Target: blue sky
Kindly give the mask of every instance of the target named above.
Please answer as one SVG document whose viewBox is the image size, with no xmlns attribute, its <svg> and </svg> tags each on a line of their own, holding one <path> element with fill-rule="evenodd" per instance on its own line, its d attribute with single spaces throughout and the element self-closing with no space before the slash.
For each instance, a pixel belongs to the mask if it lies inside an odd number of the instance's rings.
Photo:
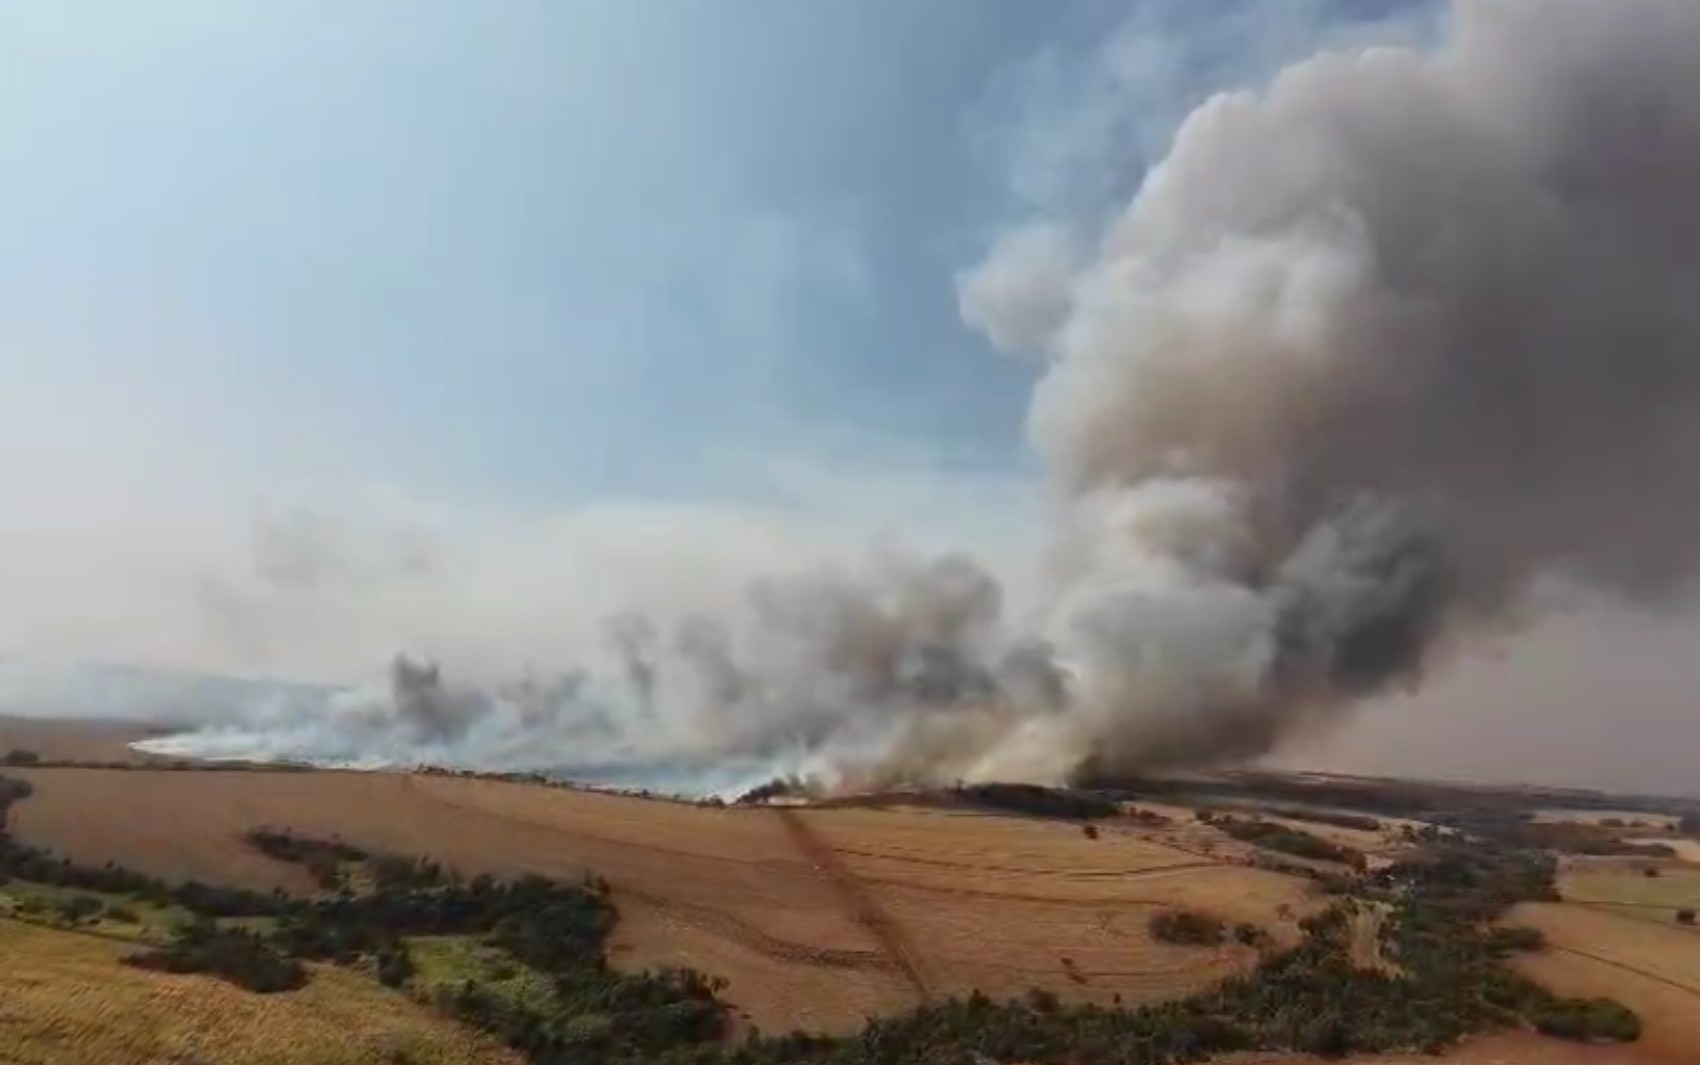
<svg viewBox="0 0 1700 1065">
<path fill-rule="evenodd" d="M 132 434 L 161 433 L 258 481 L 368 478 L 424 495 L 543 507 L 600 496 L 709 495 L 760 491 L 745 456 L 894 449 L 945 465 L 1020 471 L 1026 462 L 1020 422 L 1035 368 L 997 355 L 959 320 L 953 281 L 1009 219 L 1039 209 L 1102 207 L 1138 180 L 1137 136 L 1165 129 L 1187 97 L 1244 68 L 1243 40 L 1137 4 L 956 0 L 914 4 L 840 0 L 657 0 L 651 3 L 429 0 L 247 4 L 192 0 L 143 5 L 73 1 L 0 6 L 0 233 L 0 384 L 20 418 L 104 427 L 117 454 Z M 1130 26 L 1178 35 L 1160 77 L 1106 84 L 1102 54 Z M 1248 9 L 1308 37 L 1326 4 L 1218 7 Z"/>
<path fill-rule="evenodd" d="M 0 125 L 9 149 L 0 182 L 0 319 L 9 336 L 0 374 L 54 397 L 69 419 L 126 392 L 242 466 L 306 477 L 334 451 L 336 472 L 395 482 L 421 492 L 545 501 L 564 496 L 712 491 L 726 456 L 825 428 L 913 438 L 1001 463 L 1014 461 L 1029 370 L 992 357 L 957 321 L 951 278 L 1004 207 L 997 175 L 978 175 L 972 114 L 989 78 L 1045 36 L 1091 17 L 1031 4 L 748 3 L 218 3 L 13 5 L 0 14 Z"/>
</svg>

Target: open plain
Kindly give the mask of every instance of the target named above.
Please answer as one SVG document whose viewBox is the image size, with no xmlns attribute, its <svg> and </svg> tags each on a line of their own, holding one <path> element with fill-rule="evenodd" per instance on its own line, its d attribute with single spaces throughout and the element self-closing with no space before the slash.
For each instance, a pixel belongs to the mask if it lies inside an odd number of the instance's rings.
<svg viewBox="0 0 1700 1065">
<path fill-rule="evenodd" d="M 1181 995 L 1255 962 L 1256 952 L 1237 943 L 1204 950 L 1154 942 L 1145 923 L 1159 907 L 1201 906 L 1291 940 L 1296 920 L 1319 904 L 1304 880 L 1250 868 L 1163 842 L 1151 832 L 1116 829 L 1091 840 L 1074 824 L 935 808 L 858 809 L 714 808 L 560 788 L 436 775 L 309 772 L 46 768 L 8 771 L 31 780 L 36 793 L 11 814 L 17 837 L 89 864 L 113 861 L 161 876 L 295 890 L 308 888 L 300 869 L 266 859 L 240 841 L 245 829 L 267 826 L 341 838 L 367 847 L 433 857 L 465 874 L 535 871 L 559 877 L 606 877 L 623 916 L 611 952 L 622 966 L 690 965 L 727 979 L 727 998 L 759 1026 L 844 1030 L 931 997 L 981 992 L 1004 998 L 1038 987 L 1070 998 L 1137 1003 Z"/>
</svg>

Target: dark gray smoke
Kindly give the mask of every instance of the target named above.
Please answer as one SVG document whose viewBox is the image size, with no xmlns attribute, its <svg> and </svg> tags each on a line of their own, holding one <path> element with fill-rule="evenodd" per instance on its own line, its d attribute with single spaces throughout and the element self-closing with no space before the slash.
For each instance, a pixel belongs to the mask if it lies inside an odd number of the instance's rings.
<svg viewBox="0 0 1700 1065">
<path fill-rule="evenodd" d="M 1123 212 L 1077 256 L 1050 221 L 1006 239 L 960 286 L 964 316 L 1006 346 L 1021 341 L 1046 361 L 1028 423 L 1059 508 L 1046 592 L 1031 609 L 1013 610 L 994 576 L 968 558 L 884 559 L 863 570 L 826 569 L 757 582 L 735 611 L 679 619 L 623 618 L 608 625 L 606 655 L 563 680 L 479 694 L 450 689 L 434 669 L 399 660 L 387 709 L 413 743 L 467 760 L 764 760 L 789 771 L 816 762 L 897 778 L 1060 777 L 1086 761 L 1113 771 L 1251 758 L 1389 688 L 1419 682 L 1446 646 L 1517 622 L 1536 581 L 1556 576 L 1646 600 L 1671 592 L 1693 572 L 1700 535 L 1700 91 L 1700 5 L 1691 0 L 1458 0 L 1436 48 L 1362 48 L 1320 54 L 1284 69 L 1264 91 L 1222 94 L 1196 109 Z M 371 744 L 377 718 L 365 712 L 283 731 L 287 743 Z M 319 574 L 291 554 L 288 573 Z"/>
<path fill-rule="evenodd" d="M 1126 211 L 1100 236 L 1096 258 L 1058 285 L 1053 247 L 1041 263 L 1011 262 L 1037 243 L 1013 239 L 963 283 L 964 314 L 1004 341 L 1023 336 L 1049 363 L 1031 413 L 1031 435 L 1068 501 L 1076 541 L 1064 555 L 1077 605 L 1062 616 L 1095 666 L 1082 675 L 1088 736 L 1075 749 L 1130 766 L 1262 753 L 1294 728 L 1421 673 L 1444 635 L 1507 622 L 1537 576 L 1558 573 L 1637 596 L 1668 594 L 1692 572 L 1700 535 L 1700 233 L 1700 65 L 1700 7 L 1689 0 L 1459 0 L 1437 51 L 1385 48 L 1319 55 L 1282 71 L 1265 92 L 1219 95 L 1191 114 Z"/>
</svg>

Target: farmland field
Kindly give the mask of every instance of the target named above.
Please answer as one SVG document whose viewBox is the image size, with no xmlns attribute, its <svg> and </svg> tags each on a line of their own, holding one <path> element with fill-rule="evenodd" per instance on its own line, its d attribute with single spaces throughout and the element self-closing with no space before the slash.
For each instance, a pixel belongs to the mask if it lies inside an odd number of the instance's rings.
<svg viewBox="0 0 1700 1065">
<path fill-rule="evenodd" d="M 46 929 L 0 918 L 0 1060 L 10 1065 L 136 1065 L 143 1062 L 273 1063 L 277 1065 L 388 1065 L 399 1060 L 424 1065 L 516 1065 L 518 1057 L 355 973 L 325 968 L 301 991 L 259 997 L 213 978 L 144 972 L 118 963 L 131 946 L 83 933 Z"/>
<path fill-rule="evenodd" d="M 1037 986 L 1077 1000 L 1142 1002 L 1188 992 L 1253 962 L 1254 952 L 1238 945 L 1201 949 L 1156 943 L 1145 924 L 1160 906 L 1198 906 L 1289 940 L 1294 921 L 1316 905 L 1303 880 L 1231 865 L 1119 829 L 1088 840 L 1077 825 L 940 809 L 719 809 L 522 784 L 429 775 L 42 769 L 24 772 L 37 791 L 11 814 L 18 837 L 93 864 L 113 860 L 158 875 L 307 890 L 303 872 L 258 855 L 238 838 L 246 828 L 265 824 L 438 859 L 464 873 L 535 871 L 566 878 L 593 871 L 612 883 L 622 915 L 610 952 L 621 966 L 688 965 L 728 979 L 727 999 L 760 1027 L 852 1028 L 867 1016 L 900 1010 L 929 997 L 973 991 L 1006 997 Z"/>
<path fill-rule="evenodd" d="M 1609 910 L 1624 917 L 1674 926 L 1676 913 L 1681 909 L 1700 910 L 1700 868 L 1666 866 L 1655 869 L 1659 875 L 1649 878 L 1637 864 L 1615 863 L 1591 863 L 1576 866 L 1564 873 L 1559 880 L 1560 891 L 1566 901 Z"/>
<path fill-rule="evenodd" d="M 1638 1011 L 1645 1025 L 1645 1035 L 1639 1046 L 1653 1061 L 1695 1061 L 1700 1047 L 1700 932 L 1638 921 L 1599 909 L 1570 903 L 1522 904 L 1512 915 L 1513 921 L 1542 929 L 1550 943 L 1549 950 L 1521 958 L 1520 968 L 1559 994 L 1581 996 L 1610 996 Z"/>
<path fill-rule="evenodd" d="M 157 759 L 129 748 L 128 743 L 154 735 L 154 731 L 145 725 L 105 721 L 85 721 L 61 719 L 38 719 L 0 715 L 0 755 L 15 750 L 28 751 L 48 760 L 103 762 L 145 762 Z"/>
</svg>

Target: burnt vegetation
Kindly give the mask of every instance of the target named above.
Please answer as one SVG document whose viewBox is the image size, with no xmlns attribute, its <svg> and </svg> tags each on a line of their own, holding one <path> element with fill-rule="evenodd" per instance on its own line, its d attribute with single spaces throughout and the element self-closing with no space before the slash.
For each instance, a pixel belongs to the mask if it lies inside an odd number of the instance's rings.
<svg viewBox="0 0 1700 1065">
<path fill-rule="evenodd" d="M 1509 849 L 1470 837 L 1431 838 L 1414 857 L 1371 874 L 1342 878 L 1332 907 L 1301 922 L 1302 942 L 1279 949 L 1251 925 L 1229 929 L 1210 915 L 1181 911 L 1158 915 L 1151 932 L 1167 940 L 1214 945 L 1231 938 L 1261 950 L 1256 968 L 1185 999 L 1131 1009 L 1065 1004 L 1046 992 L 1000 1003 L 981 995 L 930 1003 L 902 1015 L 874 1020 L 850 1036 L 747 1034 L 741 1042 L 727 1039 L 728 1015 L 717 980 L 692 970 L 619 973 L 608 964 L 605 946 L 619 917 L 605 882 L 568 883 L 541 877 L 462 879 L 429 860 L 374 854 L 348 844 L 268 830 L 248 837 L 253 847 L 304 865 L 359 863 L 363 876 L 343 879 L 336 893 L 298 898 L 160 881 L 119 867 L 83 868 L 0 835 L 0 872 L 11 877 L 172 902 L 194 915 L 165 945 L 128 958 L 130 964 L 175 973 L 205 973 L 258 992 L 286 992 L 311 979 L 310 962 L 354 966 L 511 1045 L 531 1062 L 702 1065 L 951 1065 L 997 1060 L 1063 1065 L 1171 1065 L 1236 1051 L 1297 1051 L 1336 1056 L 1359 1052 L 1440 1051 L 1472 1033 L 1515 1025 L 1585 1042 L 1635 1039 L 1641 1027 L 1633 1012 L 1612 1000 L 1559 998 L 1513 971 L 1508 956 L 1543 946 L 1538 932 L 1495 926 L 1514 902 L 1554 898 L 1553 861 L 1543 853 Z M 520 1001 L 475 976 L 429 989 L 419 987 L 409 940 L 428 935 L 471 936 L 547 980 L 550 994 Z M 1353 914 L 1369 903 L 1381 910 L 1381 952 L 1391 969 L 1363 969 L 1352 962 Z M 0 779 L 0 808 L 29 795 L 28 783 Z M 265 930 L 230 928 L 219 919 L 234 915 L 269 915 Z"/>
</svg>

